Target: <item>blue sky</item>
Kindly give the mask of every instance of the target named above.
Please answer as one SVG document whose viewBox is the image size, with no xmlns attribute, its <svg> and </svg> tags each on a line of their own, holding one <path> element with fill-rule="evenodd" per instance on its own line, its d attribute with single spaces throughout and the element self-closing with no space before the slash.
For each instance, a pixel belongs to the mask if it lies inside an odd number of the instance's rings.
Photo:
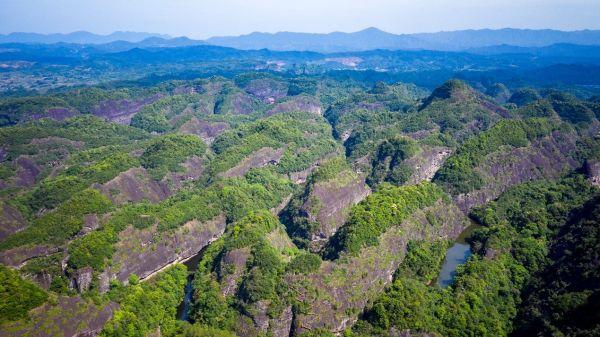
<svg viewBox="0 0 600 337">
<path fill-rule="evenodd" d="M 237 35 L 257 31 L 267 32 L 288 31 L 317 32 L 345 31 L 350 32 L 373 26 L 395 33 L 429 32 L 476 28 L 550 28 L 566 30 L 589 29 L 600 29 L 600 0 L 594 0 L 389 0 L 226 0 L 34 0 L 0 0 L 0 33 L 19 31 L 47 33 L 59 32 L 63 33 L 82 30 L 105 34 L 118 30 L 142 31 L 162 33 L 178 36 L 184 35 L 194 38 L 204 38 L 221 35 Z"/>
</svg>

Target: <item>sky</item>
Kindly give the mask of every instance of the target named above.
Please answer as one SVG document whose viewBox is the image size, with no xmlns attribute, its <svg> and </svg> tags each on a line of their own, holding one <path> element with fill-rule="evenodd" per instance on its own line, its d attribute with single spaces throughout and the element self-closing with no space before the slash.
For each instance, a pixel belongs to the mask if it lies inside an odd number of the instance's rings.
<svg viewBox="0 0 600 337">
<path fill-rule="evenodd" d="M 353 0 L 123 0 L 0 0 L 0 34 L 14 32 L 63 33 L 84 30 L 100 34 L 108 34 L 115 31 L 141 31 L 202 39 L 214 36 L 239 35 L 256 31 L 265 32 L 287 31 L 321 33 L 336 31 L 353 32 L 369 27 L 374 27 L 397 34 L 487 28 L 548 28 L 564 30 L 600 29 L 600 0 Z"/>
</svg>

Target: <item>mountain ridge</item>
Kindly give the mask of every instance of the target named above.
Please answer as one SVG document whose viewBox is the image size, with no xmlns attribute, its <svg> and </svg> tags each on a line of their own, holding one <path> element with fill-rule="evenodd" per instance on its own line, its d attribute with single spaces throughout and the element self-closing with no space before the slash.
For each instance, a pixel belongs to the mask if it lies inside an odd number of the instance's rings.
<svg viewBox="0 0 600 337">
<path fill-rule="evenodd" d="M 60 43 L 101 44 L 119 41 L 136 42 L 140 42 L 148 38 L 157 37 L 165 39 L 172 39 L 171 36 L 164 34 L 141 32 L 125 31 L 116 31 L 108 35 L 97 34 L 82 30 L 69 33 L 59 33 L 45 34 L 30 32 L 14 32 L 7 34 L 0 34 L 0 43 Z"/>
<path fill-rule="evenodd" d="M 588 46 L 600 45 L 600 30 L 587 30 L 566 31 L 547 29 L 519 29 L 513 28 L 491 29 L 472 29 L 426 33 L 396 34 L 384 31 L 373 26 L 354 32 L 309 33 L 282 31 L 274 33 L 262 32 L 253 32 L 237 36 L 216 36 L 203 40 L 192 39 L 185 36 L 177 37 L 153 33 L 119 31 L 106 35 L 100 35 L 84 31 L 79 31 L 66 34 L 45 34 L 16 32 L 0 36 L 0 43 L 59 43 L 102 44 L 122 42 L 137 43 L 144 45 L 171 47 L 175 46 L 208 44 L 245 50 L 269 49 L 276 51 L 312 51 L 324 53 L 351 52 L 380 49 L 395 50 L 420 50 L 463 51 L 485 49 L 494 46 L 506 45 L 525 48 L 537 48 L 560 44 L 572 44 Z"/>
<path fill-rule="evenodd" d="M 266 33 L 256 32 L 238 36 L 230 36 L 212 37 L 205 40 L 207 43 L 241 49 L 301 50 L 325 52 L 360 51 L 376 49 L 402 50 L 421 49 L 455 51 L 506 44 L 521 47 L 540 47 L 560 43 L 565 43 L 587 45 L 600 45 L 600 30 L 588 30 L 566 31 L 547 29 L 540 30 L 507 28 L 499 29 L 476 29 L 408 34 L 393 34 L 374 27 L 370 27 L 359 31 L 350 33 L 340 32 L 322 33 L 308 33 L 288 32 Z"/>
</svg>

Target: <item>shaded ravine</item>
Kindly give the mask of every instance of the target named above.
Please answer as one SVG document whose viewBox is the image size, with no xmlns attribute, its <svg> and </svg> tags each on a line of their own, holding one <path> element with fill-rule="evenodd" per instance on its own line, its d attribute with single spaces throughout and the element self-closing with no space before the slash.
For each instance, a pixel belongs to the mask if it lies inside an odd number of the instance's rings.
<svg viewBox="0 0 600 337">
<path fill-rule="evenodd" d="M 187 321 L 191 322 L 189 315 L 189 310 L 192 303 L 193 291 L 193 284 L 194 275 L 197 269 L 199 263 L 206 249 L 210 244 L 202 248 L 198 253 L 188 260 L 183 263 L 187 268 L 188 271 L 187 282 L 185 286 L 185 293 L 183 301 L 180 304 L 177 309 L 177 314 L 176 316 L 178 320 Z"/>
<path fill-rule="evenodd" d="M 436 282 L 437 285 L 443 288 L 452 284 L 458 267 L 466 262 L 472 254 L 469 243 L 465 240 L 472 235 L 473 231 L 480 227 L 478 224 L 473 223 L 462 232 L 450 248 L 446 252 L 444 261 Z"/>
</svg>

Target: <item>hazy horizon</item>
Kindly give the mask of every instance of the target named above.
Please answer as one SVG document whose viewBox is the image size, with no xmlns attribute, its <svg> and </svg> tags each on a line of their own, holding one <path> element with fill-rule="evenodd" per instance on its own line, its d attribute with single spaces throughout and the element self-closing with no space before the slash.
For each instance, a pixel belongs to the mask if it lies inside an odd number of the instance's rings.
<svg viewBox="0 0 600 337">
<path fill-rule="evenodd" d="M 354 32 L 373 27 L 395 34 L 423 33 L 472 29 L 500 29 L 505 28 L 528 29 L 551 29 L 567 31 L 600 29 L 600 2 L 585 0 L 566 1 L 562 0 L 526 0 L 516 3 L 507 0 L 491 1 L 462 0 L 456 1 L 427 0 L 416 3 L 409 1 L 375 0 L 371 1 L 327 1 L 307 0 L 302 3 L 270 0 L 245 1 L 241 0 L 225 0 L 215 3 L 204 1 L 176 0 L 169 1 L 159 0 L 134 0 L 125 2 L 93 0 L 83 2 L 72 0 L 5 0 L 0 2 L 0 35 L 15 32 L 29 32 L 46 34 L 84 31 L 105 35 L 118 31 L 145 32 L 201 39 L 217 36 L 243 35 L 255 32 L 275 33 L 280 32 L 326 33 L 335 32 Z"/>
<path fill-rule="evenodd" d="M 372 26 L 352 31 L 336 31 L 318 32 L 292 31 L 285 30 L 268 32 L 264 31 L 251 31 L 239 34 L 227 35 L 217 35 L 209 36 L 203 39 L 209 39 L 213 37 L 240 36 L 249 35 L 255 33 L 273 34 L 284 33 L 297 33 L 320 34 L 343 33 L 354 33 L 373 28 L 389 33 L 398 35 L 407 34 L 405 35 L 418 34 L 442 33 L 444 32 L 488 30 L 519 29 L 517 30 L 552 30 L 566 32 L 589 31 L 593 31 L 600 30 L 600 28 L 592 29 L 588 28 L 568 30 L 552 28 L 522 28 L 512 27 L 490 28 L 483 27 L 479 28 L 470 28 L 451 30 L 426 31 L 410 33 L 395 33 L 384 30 L 377 27 Z M 86 30 L 73 30 L 75 31 L 61 32 L 46 32 L 22 31 L 2 32 L 0 34 L 7 35 L 14 33 L 37 34 L 47 35 L 58 34 L 66 35 L 80 32 L 93 34 L 101 36 L 107 36 L 118 33 L 144 33 L 156 35 L 167 35 L 171 38 L 185 37 L 192 38 L 188 35 L 173 35 L 161 32 L 151 31 L 116 30 L 108 33 L 102 33 Z"/>
</svg>

